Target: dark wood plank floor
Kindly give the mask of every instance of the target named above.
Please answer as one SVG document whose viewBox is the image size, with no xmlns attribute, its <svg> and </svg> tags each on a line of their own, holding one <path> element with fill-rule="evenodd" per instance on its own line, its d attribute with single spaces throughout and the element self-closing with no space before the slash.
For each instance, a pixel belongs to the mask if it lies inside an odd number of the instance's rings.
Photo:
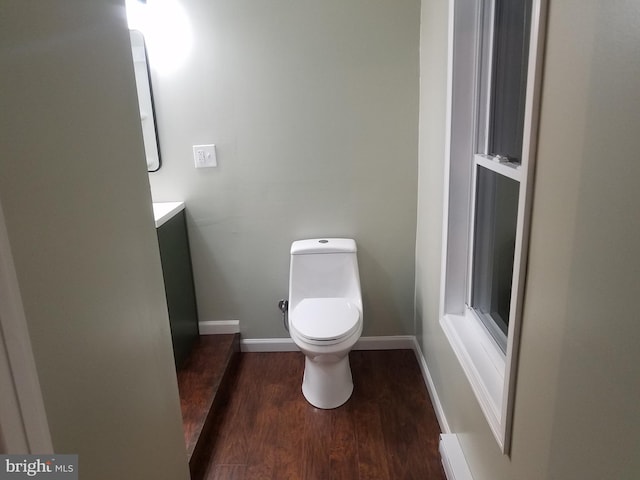
<svg viewBox="0 0 640 480">
<path fill-rule="evenodd" d="M 210 416 L 214 414 L 212 409 L 219 388 L 223 380 L 232 357 L 239 349 L 239 335 L 231 334 L 227 335 L 206 335 L 198 337 L 189 356 L 177 373 L 178 387 L 180 395 L 184 434 L 188 457 L 190 462 L 207 422 L 211 420 Z"/>
<path fill-rule="evenodd" d="M 209 464 L 203 477 L 209 480 L 295 479 L 300 480 L 392 480 L 403 479 L 444 480 L 438 449 L 439 428 L 414 353 L 409 350 L 390 351 L 353 351 L 350 355 L 354 384 L 354 395 L 344 406 L 333 410 L 316 409 L 305 401 L 300 390 L 305 357 L 299 352 L 273 353 L 242 353 L 235 381 L 230 385 L 227 401 L 219 411 L 212 427 Z"/>
</svg>

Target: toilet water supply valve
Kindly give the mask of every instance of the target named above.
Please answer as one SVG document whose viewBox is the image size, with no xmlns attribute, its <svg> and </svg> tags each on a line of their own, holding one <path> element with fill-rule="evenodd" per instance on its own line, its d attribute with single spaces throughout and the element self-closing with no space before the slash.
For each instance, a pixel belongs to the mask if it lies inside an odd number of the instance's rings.
<svg viewBox="0 0 640 480">
<path fill-rule="evenodd" d="M 289 332 L 288 317 L 288 300 L 284 299 L 283 299 L 278 302 L 278 307 L 282 313 L 283 317 L 283 321 L 284 327 L 287 332 Z"/>
</svg>

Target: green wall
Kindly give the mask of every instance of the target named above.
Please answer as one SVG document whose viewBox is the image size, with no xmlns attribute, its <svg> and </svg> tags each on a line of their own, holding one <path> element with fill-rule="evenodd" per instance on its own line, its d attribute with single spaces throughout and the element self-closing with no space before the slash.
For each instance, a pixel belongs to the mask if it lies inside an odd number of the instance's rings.
<svg viewBox="0 0 640 480">
<path fill-rule="evenodd" d="M 329 236 L 354 237 L 357 243 L 364 304 L 364 335 L 412 334 L 416 213 L 418 86 L 419 2 L 412 0 L 356 0 L 302 1 L 196 0 L 183 3 L 193 34 L 193 47 L 181 68 L 172 73 L 153 72 L 160 135 L 164 166 L 150 177 L 154 200 L 182 200 L 186 202 L 200 320 L 239 320 L 243 338 L 286 337 L 276 301 L 288 295 L 289 248 L 293 240 Z M 191 145 L 211 142 L 217 145 L 219 167 L 208 170 L 194 170 Z"/>
<path fill-rule="evenodd" d="M 446 37 L 447 1 L 433 0 L 422 3 L 420 171 L 417 254 L 417 290 L 416 319 L 422 347 L 452 432 L 457 433 L 475 480 L 612 479 L 630 480 L 640 477 L 640 462 L 637 452 L 640 439 L 640 351 L 637 347 L 640 325 L 632 305 L 640 290 L 640 224 L 637 217 L 640 194 L 635 185 L 640 177 L 640 137 L 636 131 L 640 121 L 640 51 L 640 7 L 635 1 L 550 1 L 529 260 L 518 373 L 511 458 L 501 455 L 461 369 L 438 325 L 439 275 L 442 198 L 441 186 L 436 185 L 443 175 L 445 116 L 441 100 L 446 91 Z"/>
<path fill-rule="evenodd" d="M 0 28 L 0 194 L 54 449 L 58 453 L 78 453 L 81 479 L 188 479 L 188 472 L 164 291 L 136 102 L 128 32 L 124 14 L 124 2 L 51 0 L 46 2 L 11 0 L 3 1 Z"/>
</svg>

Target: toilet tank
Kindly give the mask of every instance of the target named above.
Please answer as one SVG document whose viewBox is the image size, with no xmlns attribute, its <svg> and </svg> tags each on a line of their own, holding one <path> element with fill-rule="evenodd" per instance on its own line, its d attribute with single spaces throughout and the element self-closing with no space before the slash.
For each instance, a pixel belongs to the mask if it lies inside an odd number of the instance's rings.
<svg viewBox="0 0 640 480">
<path fill-rule="evenodd" d="M 334 238 L 312 239 L 293 242 L 291 249 L 289 289 L 289 307 L 291 311 L 302 300 L 306 298 L 328 298 L 333 297 L 344 298 L 357 306 L 362 312 L 362 305 L 356 245 L 354 239 Z"/>
</svg>

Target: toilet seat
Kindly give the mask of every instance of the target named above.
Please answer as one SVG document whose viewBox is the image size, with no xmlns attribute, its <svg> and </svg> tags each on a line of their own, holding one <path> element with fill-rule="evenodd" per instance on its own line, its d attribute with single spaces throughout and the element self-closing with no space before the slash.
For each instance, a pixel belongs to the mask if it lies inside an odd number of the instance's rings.
<svg viewBox="0 0 640 480">
<path fill-rule="evenodd" d="M 352 334 L 358 329 L 360 318 L 360 311 L 354 304 L 343 298 L 305 298 L 297 305 L 291 313 L 291 322 L 293 327 L 302 338 L 310 343 L 327 345 L 339 342 Z"/>
</svg>

